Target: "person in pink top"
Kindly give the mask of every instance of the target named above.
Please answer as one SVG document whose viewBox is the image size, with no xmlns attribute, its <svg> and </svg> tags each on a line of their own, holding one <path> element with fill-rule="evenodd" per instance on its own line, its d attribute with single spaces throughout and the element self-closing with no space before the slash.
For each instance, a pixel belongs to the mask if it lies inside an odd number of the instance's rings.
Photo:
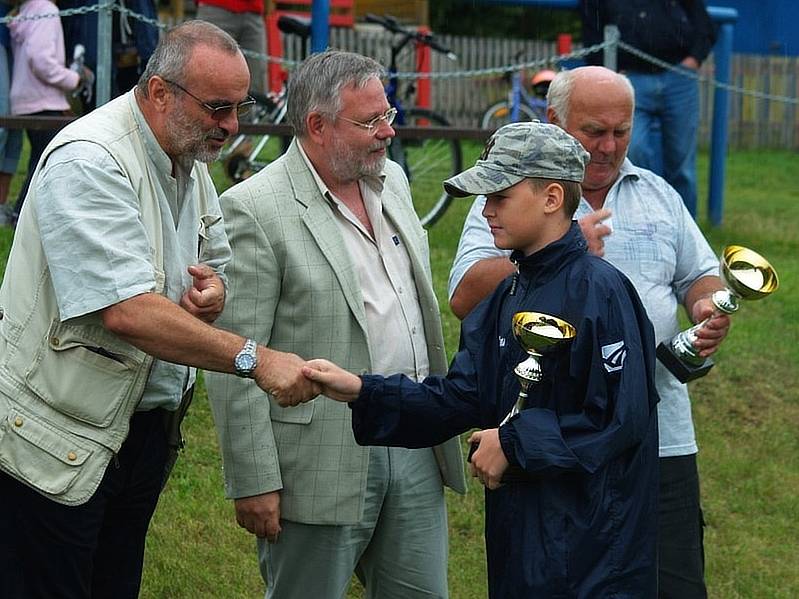
<svg viewBox="0 0 799 599">
<path fill-rule="evenodd" d="M 30 20 L 20 19 L 9 24 L 13 59 L 12 80 L 10 94 L 11 115 L 48 116 L 62 115 L 71 108 L 64 94 L 77 88 L 90 73 L 84 68 L 84 72 L 78 73 L 66 67 L 63 31 L 57 7 L 51 0 L 27 0 L 20 6 L 19 17 L 30 17 L 34 15 L 53 14 L 53 17 Z M 57 129 L 26 129 L 31 148 L 27 176 L 17 201 L 15 211 L 17 216 L 21 210 L 30 181 L 43 150 L 57 133 Z"/>
</svg>

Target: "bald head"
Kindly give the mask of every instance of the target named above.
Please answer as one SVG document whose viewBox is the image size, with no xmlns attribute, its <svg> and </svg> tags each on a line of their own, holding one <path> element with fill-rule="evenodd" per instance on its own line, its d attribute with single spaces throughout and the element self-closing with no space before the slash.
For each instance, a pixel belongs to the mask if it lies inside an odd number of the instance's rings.
<svg viewBox="0 0 799 599">
<path fill-rule="evenodd" d="M 602 206 L 607 193 L 618 176 L 626 155 L 632 129 L 634 106 L 634 92 L 628 78 L 603 67 L 589 66 L 558 73 L 549 88 L 547 117 L 551 122 L 560 126 L 580 141 L 583 146 L 591 155 L 582 184 L 584 195 L 595 209 Z"/>
<path fill-rule="evenodd" d="M 548 108 L 553 111 L 560 123 L 566 123 L 568 119 L 568 114 L 575 96 L 581 101 L 605 107 L 611 104 L 629 106 L 631 119 L 634 108 L 634 90 L 627 77 L 601 66 L 587 66 L 559 72 L 551 83 L 547 96 Z"/>
</svg>

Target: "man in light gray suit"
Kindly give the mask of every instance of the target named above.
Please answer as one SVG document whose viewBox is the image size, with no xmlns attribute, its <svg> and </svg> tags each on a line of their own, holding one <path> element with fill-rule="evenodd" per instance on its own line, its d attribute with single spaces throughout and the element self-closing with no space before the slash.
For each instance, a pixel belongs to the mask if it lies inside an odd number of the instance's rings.
<svg viewBox="0 0 799 599">
<path fill-rule="evenodd" d="M 374 60 L 349 52 L 329 51 L 309 57 L 292 75 L 288 92 L 289 118 L 296 136 L 286 154 L 256 175 L 225 193 L 221 201 L 234 257 L 227 269 L 230 293 L 219 324 L 275 349 L 293 352 L 305 358 L 325 357 L 356 373 L 404 373 L 416 379 L 447 371 L 438 305 L 433 292 L 426 235 L 415 214 L 406 177 L 398 165 L 386 159 L 395 112 L 387 102 L 380 79 L 384 71 Z M 370 448 L 357 446 L 351 430 L 351 411 L 345 406 L 321 396 L 305 405 L 285 409 L 246 379 L 229 380 L 209 373 L 208 388 L 223 455 L 227 496 L 234 498 L 238 523 L 259 537 L 259 559 L 269 598 L 344 598 L 354 571 L 364 584 L 369 598 L 392 599 L 447 597 L 447 522 L 442 483 L 462 493 L 466 487 L 458 438 L 432 449 Z"/>
</svg>

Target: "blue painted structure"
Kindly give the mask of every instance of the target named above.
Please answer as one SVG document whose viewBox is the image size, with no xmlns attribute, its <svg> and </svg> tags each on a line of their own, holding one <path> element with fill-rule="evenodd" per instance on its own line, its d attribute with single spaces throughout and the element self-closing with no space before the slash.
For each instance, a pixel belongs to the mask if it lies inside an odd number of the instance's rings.
<svg viewBox="0 0 799 599">
<path fill-rule="evenodd" d="M 330 13 L 329 0 L 313 0 L 311 12 L 311 53 L 322 52 L 327 48 L 329 39 L 329 15 Z"/>
<path fill-rule="evenodd" d="M 721 225 L 723 214 L 723 200 L 726 162 L 725 153 L 727 144 L 729 100 L 729 90 L 717 86 L 714 91 L 713 122 L 712 120 L 709 177 L 708 204 L 708 218 L 715 227 Z M 713 50 L 715 63 L 716 78 L 719 82 L 729 84 L 731 75 L 731 58 L 733 46 L 734 24 L 738 19 L 737 10 L 730 8 L 708 7 L 708 12 L 715 22 L 719 23 L 718 39 Z"/>
<path fill-rule="evenodd" d="M 735 9 L 739 16 L 733 36 L 732 50 L 736 53 L 767 55 L 795 56 L 799 55 L 799 4 L 796 0 L 714 0 L 726 7 Z"/>
</svg>

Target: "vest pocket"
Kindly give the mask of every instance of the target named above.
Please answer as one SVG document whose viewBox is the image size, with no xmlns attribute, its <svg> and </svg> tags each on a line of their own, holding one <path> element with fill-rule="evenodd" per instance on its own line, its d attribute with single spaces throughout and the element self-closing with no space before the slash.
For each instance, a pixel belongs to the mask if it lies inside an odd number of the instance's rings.
<svg viewBox="0 0 799 599">
<path fill-rule="evenodd" d="M 0 460 L 8 471 L 17 478 L 43 492 L 55 496 L 62 495 L 71 487 L 86 461 L 94 453 L 92 449 L 73 438 L 68 437 L 51 427 L 44 425 L 20 410 L 10 409 L 6 417 L 0 424 Z"/>
<path fill-rule="evenodd" d="M 138 361 L 131 353 L 124 353 L 127 345 L 101 330 L 95 336 L 85 327 L 72 326 L 56 321 L 51 326 L 26 376 L 26 383 L 30 390 L 56 410 L 77 420 L 99 427 L 108 427 L 130 393 L 135 379 Z"/>
</svg>

